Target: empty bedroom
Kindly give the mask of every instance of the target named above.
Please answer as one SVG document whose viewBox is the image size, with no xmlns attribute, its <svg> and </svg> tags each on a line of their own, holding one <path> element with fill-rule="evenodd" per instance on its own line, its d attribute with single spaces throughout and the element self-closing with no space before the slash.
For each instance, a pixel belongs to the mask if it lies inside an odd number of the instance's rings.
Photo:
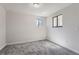
<svg viewBox="0 0 79 59">
<path fill-rule="evenodd" d="M 78 55 L 79 53 L 79 45 L 78 47 L 79 43 L 79 3 L 0 3 L 0 55 Z"/>
</svg>

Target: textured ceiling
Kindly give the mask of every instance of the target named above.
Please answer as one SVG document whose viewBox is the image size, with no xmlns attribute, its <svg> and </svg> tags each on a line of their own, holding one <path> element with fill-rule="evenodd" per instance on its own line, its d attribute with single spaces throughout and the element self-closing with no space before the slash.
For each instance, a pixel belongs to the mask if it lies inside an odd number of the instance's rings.
<svg viewBox="0 0 79 59">
<path fill-rule="evenodd" d="M 34 8 L 32 4 L 33 3 L 3 3 L 5 4 L 0 4 L 5 7 L 6 10 L 17 11 L 17 12 L 21 12 L 34 15 L 39 16 L 48 16 L 57 11 L 58 10 L 59 10 L 68 6 L 72 4 L 68 3 L 40 3 L 40 7 L 38 8 Z"/>
</svg>

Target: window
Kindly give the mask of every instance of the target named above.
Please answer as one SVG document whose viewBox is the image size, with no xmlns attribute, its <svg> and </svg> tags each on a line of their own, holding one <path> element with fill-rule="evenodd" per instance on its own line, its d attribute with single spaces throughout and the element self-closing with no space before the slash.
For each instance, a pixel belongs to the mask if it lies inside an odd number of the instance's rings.
<svg viewBox="0 0 79 59">
<path fill-rule="evenodd" d="M 36 22 L 37 20 L 37 26 L 39 27 L 44 25 L 44 17 L 40 16 L 37 16 Z"/>
<path fill-rule="evenodd" d="M 57 17 L 55 17 L 53 18 L 54 22 L 53 23 L 55 28 L 57 25 Z"/>
<path fill-rule="evenodd" d="M 53 25 L 53 27 L 62 27 L 63 26 L 62 19 L 63 15 L 59 15 L 54 17 L 53 17 L 52 21 Z"/>
</svg>

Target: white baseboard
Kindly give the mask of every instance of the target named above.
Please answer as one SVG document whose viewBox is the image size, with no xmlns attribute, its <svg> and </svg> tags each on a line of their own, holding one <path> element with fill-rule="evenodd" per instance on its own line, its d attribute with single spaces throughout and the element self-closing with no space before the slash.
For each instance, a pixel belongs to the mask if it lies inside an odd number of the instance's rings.
<svg viewBox="0 0 79 59">
<path fill-rule="evenodd" d="M 51 40 L 48 40 L 60 46 L 65 48 L 78 54 L 79 54 L 79 51 L 77 51 L 75 50 L 64 46 Z"/>
<path fill-rule="evenodd" d="M 7 43 L 7 45 L 19 44 L 24 43 L 36 41 L 39 41 L 37 40 L 33 40 L 29 41 L 21 41 L 15 42 Z M 41 40 L 45 40 L 43 39 L 38 39 Z"/>
<path fill-rule="evenodd" d="M 1 46 L 0 49 L 1 50 L 8 44 L 5 44 Z"/>
</svg>

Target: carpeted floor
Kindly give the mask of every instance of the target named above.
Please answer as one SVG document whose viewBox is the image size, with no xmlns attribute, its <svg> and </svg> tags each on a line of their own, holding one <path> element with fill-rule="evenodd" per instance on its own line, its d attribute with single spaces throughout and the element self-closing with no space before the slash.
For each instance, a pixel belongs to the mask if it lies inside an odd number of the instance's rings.
<svg viewBox="0 0 79 59">
<path fill-rule="evenodd" d="M 37 41 L 26 43 L 21 44 L 9 45 L 5 47 L 5 48 L 0 51 L 0 55 L 77 55 L 77 54 L 69 50 L 65 49 L 64 48 L 57 45 L 47 40 L 39 40 L 41 41 Z"/>
</svg>

